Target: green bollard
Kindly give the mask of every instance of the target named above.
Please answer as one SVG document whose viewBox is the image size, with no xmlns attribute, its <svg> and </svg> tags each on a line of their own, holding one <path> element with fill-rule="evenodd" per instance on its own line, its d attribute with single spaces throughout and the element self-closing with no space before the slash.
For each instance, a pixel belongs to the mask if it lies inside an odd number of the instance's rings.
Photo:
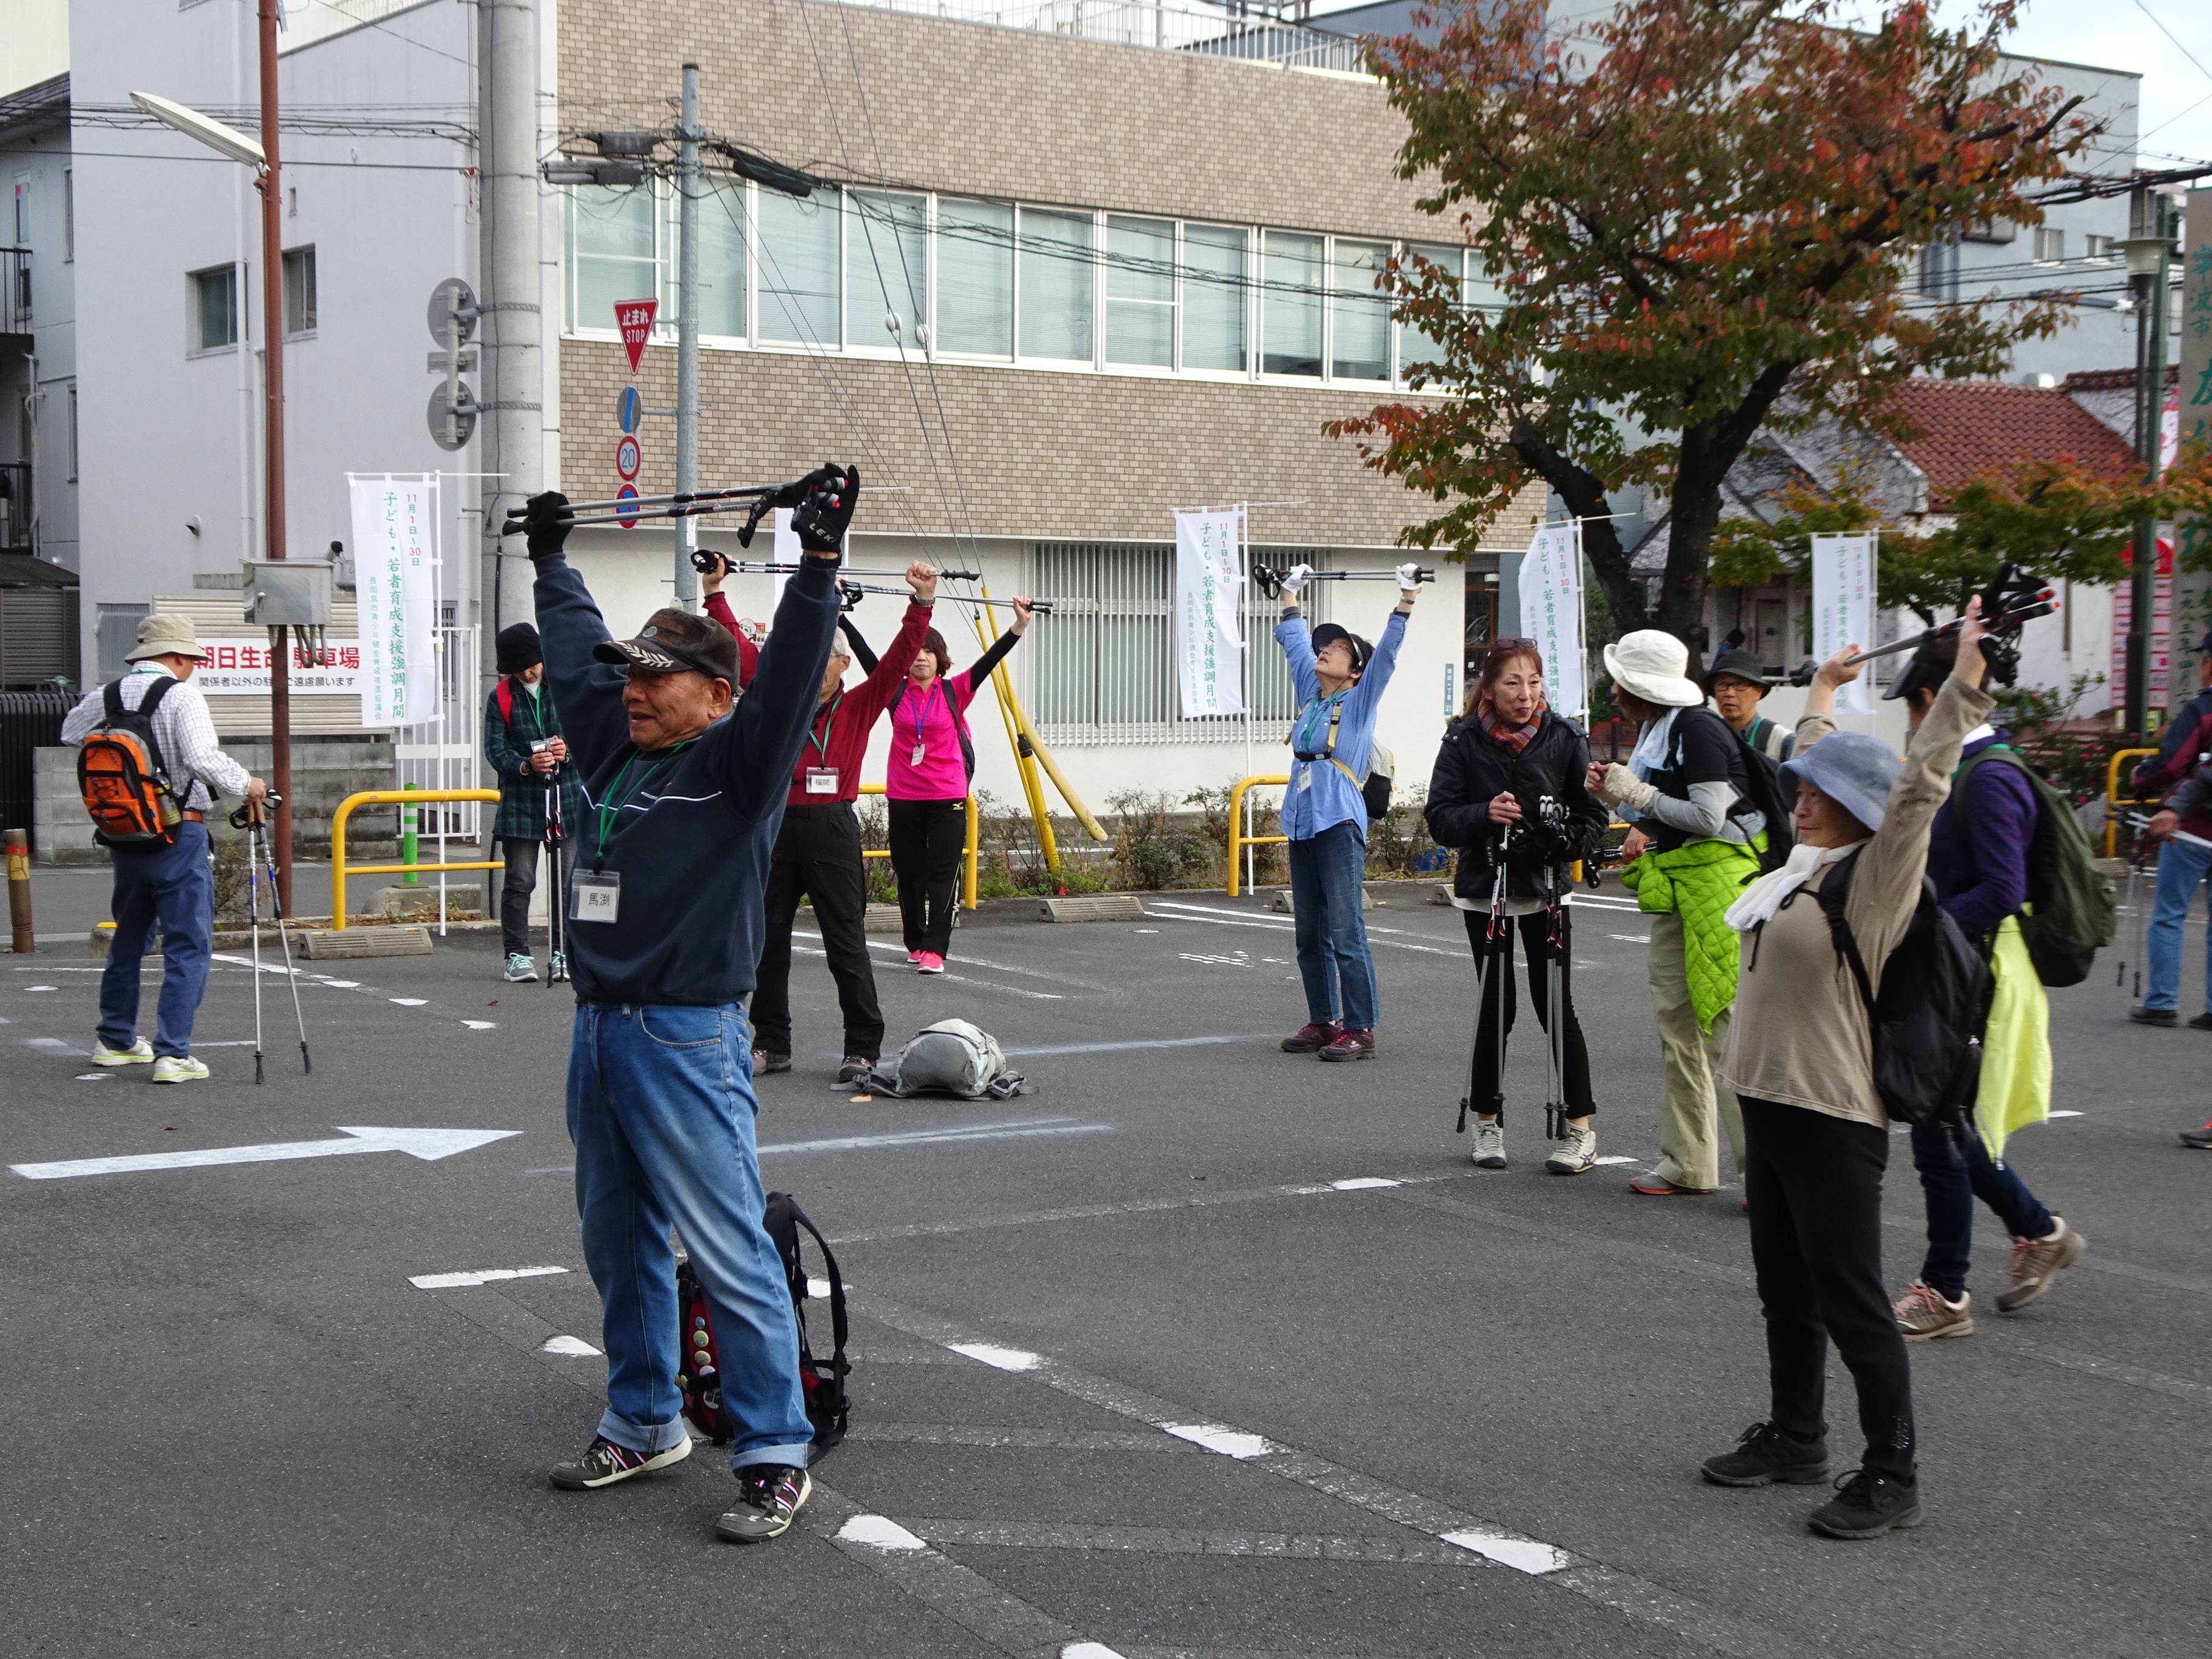
<svg viewBox="0 0 2212 1659">
<path fill-rule="evenodd" d="M 419 876 L 414 867 L 418 862 L 421 822 L 421 807 L 403 805 L 402 862 L 410 867 L 404 872 L 402 884 L 407 888 L 419 885 Z M 406 793 L 412 793 L 416 787 L 410 784 L 402 787 Z"/>
</svg>

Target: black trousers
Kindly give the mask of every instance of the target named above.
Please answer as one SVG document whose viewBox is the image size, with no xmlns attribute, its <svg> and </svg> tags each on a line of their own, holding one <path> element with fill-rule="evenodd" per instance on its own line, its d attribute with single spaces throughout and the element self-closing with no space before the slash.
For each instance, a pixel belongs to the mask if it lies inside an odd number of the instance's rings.
<svg viewBox="0 0 2212 1659">
<path fill-rule="evenodd" d="M 1905 1480 L 1915 1478 L 1915 1437 L 1906 1345 L 1897 1326 L 1883 1279 L 1880 1209 L 1890 1137 L 1882 1129 L 1792 1105 L 1741 1097 L 1745 1130 L 1745 1170 L 1753 1257 L 1766 1329 L 1774 1426 L 1801 1441 L 1825 1433 L 1823 1400 L 1827 1343 L 1832 1340 L 1856 1384 L 1867 1469 Z"/>
<path fill-rule="evenodd" d="M 1543 1030 L 1550 1032 L 1547 966 L 1551 957 L 1548 918 L 1540 911 L 1506 920 L 1511 924 L 1494 943 L 1486 938 L 1490 919 L 1486 911 L 1462 911 L 1474 954 L 1483 972 L 1473 1071 L 1472 1111 L 1504 1116 L 1502 1032 L 1510 1035 L 1516 1018 L 1516 994 L 1512 975 L 1514 926 L 1517 926 L 1526 965 L 1529 999 Z M 1595 1112 L 1589 1057 L 1571 998 L 1571 911 L 1563 908 L 1561 917 L 1560 986 L 1563 1007 L 1563 1088 L 1569 1116 L 1578 1117 Z"/>
<path fill-rule="evenodd" d="M 953 921 L 955 884 L 966 842 L 965 800 L 930 801 L 891 799 L 888 804 L 888 836 L 891 865 L 896 877 L 906 949 L 948 956 Z"/>
<path fill-rule="evenodd" d="M 500 843 L 504 861 L 498 905 L 504 949 L 509 954 L 531 955 L 528 918 L 536 884 L 543 841 L 503 840 Z M 572 837 L 561 842 L 560 878 L 562 881 L 573 867 L 578 842 Z M 557 889 L 548 899 L 565 903 L 566 893 Z M 565 927 L 557 942 L 565 946 Z"/>
<path fill-rule="evenodd" d="M 792 933 L 799 897 L 811 897 L 830 971 L 836 984 L 844 1026 L 843 1054 L 872 1061 L 878 1059 L 884 1028 L 871 967 L 865 932 L 866 889 L 860 824 L 851 803 L 787 806 L 770 860 L 765 893 L 763 945 L 750 1010 L 757 1046 L 772 1053 L 790 1054 L 793 1048 L 789 989 Z"/>
</svg>

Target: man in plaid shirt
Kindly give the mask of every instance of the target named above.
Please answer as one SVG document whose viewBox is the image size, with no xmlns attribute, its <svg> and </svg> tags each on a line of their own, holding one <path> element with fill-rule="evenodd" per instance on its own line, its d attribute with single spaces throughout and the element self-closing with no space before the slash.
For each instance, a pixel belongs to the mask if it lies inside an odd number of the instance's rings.
<svg viewBox="0 0 2212 1659">
<path fill-rule="evenodd" d="M 496 635 L 496 666 L 502 678 L 488 698 L 484 718 L 484 756 L 500 779 L 501 799 L 492 830 L 505 859 L 498 909 L 507 957 L 504 979 L 511 982 L 535 981 L 536 971 L 528 936 L 528 920 L 541 848 L 551 841 L 560 850 L 549 881 L 562 882 L 573 861 L 575 833 L 581 822 L 578 784 L 550 689 L 544 683 L 543 653 L 538 630 L 529 623 L 515 623 Z M 564 954 L 557 939 L 550 942 L 549 984 L 568 979 Z"/>
<path fill-rule="evenodd" d="M 118 684 L 123 707 L 136 710 L 156 683 L 173 681 L 151 716 L 153 738 L 181 816 L 174 842 L 149 848 L 110 848 L 115 880 L 111 908 L 116 927 L 100 987 L 101 1015 L 92 1062 L 105 1067 L 151 1062 L 153 1083 L 172 1084 L 207 1079 L 209 1068 L 189 1054 L 191 1032 L 205 985 L 212 949 L 213 886 L 209 836 L 204 818 L 222 793 L 260 800 L 266 787 L 221 750 L 204 696 L 189 680 L 205 656 L 190 617 L 155 612 L 139 622 L 131 672 Z M 137 1033 L 142 963 L 158 920 L 162 933 L 163 981 L 158 1006 L 156 1038 L 151 1045 Z M 76 747 L 105 720 L 104 686 L 94 688 L 64 720 L 63 744 Z"/>
</svg>

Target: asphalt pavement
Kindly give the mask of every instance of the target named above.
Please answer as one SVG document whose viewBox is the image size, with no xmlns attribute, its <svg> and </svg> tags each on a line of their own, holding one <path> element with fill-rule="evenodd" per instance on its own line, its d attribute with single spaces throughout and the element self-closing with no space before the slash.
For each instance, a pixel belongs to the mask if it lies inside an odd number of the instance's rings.
<svg viewBox="0 0 2212 1659">
<path fill-rule="evenodd" d="M 1508 1171 L 1476 1172 L 1453 1128 L 1472 981 L 1460 916 L 1406 893 L 1371 913 L 1383 1019 L 1373 1062 L 1328 1066 L 1274 1048 L 1303 1018 L 1287 917 L 1215 894 L 1153 895 L 1144 922 L 965 924 L 941 981 L 878 952 L 892 1039 L 955 1013 L 996 1033 L 1036 1091 L 1005 1103 L 857 1101 L 828 1085 L 840 1050 L 831 981 L 805 940 L 794 975 L 798 1066 L 761 1084 L 763 1169 L 830 1234 L 854 1302 L 852 1437 L 824 1459 L 801 1528 L 763 1549 L 714 1540 L 734 1486 L 714 1454 L 596 1494 L 552 1491 L 544 1471 L 590 1440 L 604 1376 L 596 1298 L 580 1259 L 561 1100 L 571 1003 L 567 989 L 501 981 L 495 938 L 457 935 L 428 957 L 307 963 L 299 981 L 314 1069 L 303 1075 L 286 985 L 262 975 L 266 1084 L 253 1085 L 252 970 L 235 951 L 216 964 L 195 1044 L 215 1079 L 170 1089 L 88 1066 L 98 962 L 67 947 L 0 964 L 0 1164 L 137 1158 L 155 1167 L 0 1174 L 0 1340 L 15 1433 L 0 1650 L 64 1655 L 818 1655 L 1269 1659 L 1273 1656 L 2190 1655 L 2208 1648 L 2206 1420 L 2212 1404 L 2212 1161 L 2174 1138 L 2207 1115 L 2212 1033 L 2130 1026 L 2110 963 L 2052 1001 L 2060 1117 L 2013 1143 L 2024 1178 L 2089 1240 L 2089 1255 L 2030 1310 L 1998 1316 L 2004 1241 L 1979 1218 L 1976 1334 L 1913 1350 L 1926 1525 L 1856 1545 L 1806 1532 L 1819 1489 L 1720 1490 L 1695 1468 L 1765 1413 L 1763 1346 L 1736 1188 L 1705 1199 L 1642 1200 L 1626 1183 L 1654 1152 L 1657 1054 L 1644 981 L 1645 921 L 1613 889 L 1576 910 L 1577 990 L 1594 1059 L 1603 1168 L 1571 1180 L 1541 1172 L 1542 1049 L 1529 1023 L 1512 1048 Z M 1900 1136 L 1889 1181 L 1890 1278 L 1900 1289 L 1918 1265 L 1919 1192 Z M 1838 1471 L 1853 1450 L 1849 1381 L 1832 1367 Z"/>
</svg>

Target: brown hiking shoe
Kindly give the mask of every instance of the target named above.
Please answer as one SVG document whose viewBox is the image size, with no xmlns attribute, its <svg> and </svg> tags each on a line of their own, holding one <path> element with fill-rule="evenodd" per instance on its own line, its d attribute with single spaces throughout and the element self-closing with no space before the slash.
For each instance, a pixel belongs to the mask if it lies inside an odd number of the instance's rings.
<svg viewBox="0 0 2212 1659">
<path fill-rule="evenodd" d="M 2013 1312 L 2035 1300 L 2049 1288 L 2057 1273 L 2078 1261 L 2086 1249 L 2086 1241 L 2060 1217 L 2054 1217 L 2055 1226 L 2051 1234 L 2040 1240 L 2015 1239 L 2013 1243 L 2007 1288 L 1997 1295 L 1996 1306 L 2000 1312 Z"/>
<path fill-rule="evenodd" d="M 1376 1042 L 1372 1028 L 1364 1030 L 1345 1029 L 1331 1042 L 1319 1050 L 1316 1058 L 1324 1061 L 1365 1060 L 1375 1056 Z"/>
<path fill-rule="evenodd" d="M 1317 1053 L 1338 1037 L 1341 1029 L 1336 1021 L 1319 1023 L 1309 1023 L 1291 1036 L 1283 1040 L 1279 1046 L 1282 1052 L 1294 1054 Z"/>
<path fill-rule="evenodd" d="M 1900 1332 L 1907 1341 L 1922 1341 L 1946 1336 L 1962 1336 L 1972 1333 L 1975 1326 L 1970 1308 L 1971 1294 L 1965 1291 L 1954 1304 L 1933 1286 L 1917 1279 L 1893 1305 L 1893 1312 Z"/>
</svg>

